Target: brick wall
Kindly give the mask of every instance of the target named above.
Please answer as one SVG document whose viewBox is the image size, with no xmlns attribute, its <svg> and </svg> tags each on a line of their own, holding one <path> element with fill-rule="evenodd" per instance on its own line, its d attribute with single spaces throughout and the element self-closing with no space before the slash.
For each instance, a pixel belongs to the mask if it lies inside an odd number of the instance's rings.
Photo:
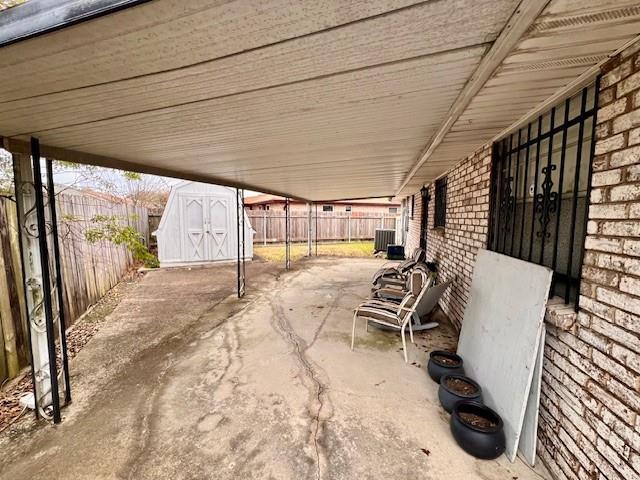
<svg viewBox="0 0 640 480">
<path fill-rule="evenodd" d="M 408 229 L 407 238 L 405 244 L 405 251 L 410 255 L 414 249 L 418 247 L 420 243 L 420 224 L 422 216 L 422 210 L 423 208 L 421 194 L 420 192 L 416 192 L 413 196 L 414 202 L 414 213 L 412 217 L 410 217 L 408 224 Z M 410 205 L 411 201 L 411 196 L 407 198 Z"/>
<path fill-rule="evenodd" d="M 640 69 L 639 44 L 612 60 L 603 70 L 598 101 L 595 156 L 593 162 L 592 188 L 578 314 L 575 322 L 556 326 L 548 324 L 540 432 L 540 456 L 559 479 L 593 478 L 620 479 L 640 478 L 640 309 L 640 121 Z"/>
<path fill-rule="evenodd" d="M 435 184 L 428 185 L 431 200 L 429 204 L 428 226 L 427 259 L 438 261 L 440 274 L 443 279 L 454 279 L 452 286 L 445 292 L 440 303 L 441 307 L 458 328 L 461 324 L 470 286 L 477 249 L 486 247 L 488 231 L 489 193 L 491 148 L 485 147 L 463 161 L 447 173 L 447 196 L 446 223 L 444 229 L 434 229 L 435 207 Z M 415 195 L 417 213 L 409 224 L 409 235 L 407 241 L 407 251 L 411 251 L 419 245 L 420 225 L 420 214 L 423 208 L 420 193 Z"/>
<path fill-rule="evenodd" d="M 550 301 L 546 317 L 547 329 L 541 401 L 538 454 L 556 479 L 626 480 L 640 478 L 640 43 L 610 61 L 604 69 L 600 87 L 596 134 L 596 155 L 593 161 L 592 189 L 578 313 L 558 302 Z M 489 204 L 490 148 L 486 146 L 448 172 L 446 229 L 433 230 L 434 188 L 430 184 L 431 202 L 429 206 L 428 258 L 439 260 L 441 274 L 446 278 L 456 275 L 454 287 L 442 298 L 441 306 L 457 326 L 461 324 L 477 249 L 486 246 Z M 420 196 L 416 193 L 416 214 L 410 224 L 407 246 L 409 251 L 419 244 Z"/>
</svg>

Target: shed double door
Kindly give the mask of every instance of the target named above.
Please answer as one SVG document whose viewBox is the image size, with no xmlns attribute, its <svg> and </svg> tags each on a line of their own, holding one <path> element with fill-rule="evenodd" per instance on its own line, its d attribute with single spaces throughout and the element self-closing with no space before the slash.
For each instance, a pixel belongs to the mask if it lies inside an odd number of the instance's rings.
<svg viewBox="0 0 640 480">
<path fill-rule="evenodd" d="M 183 256 L 187 261 L 211 261 L 229 259 L 231 255 L 231 212 L 233 208 L 229 198 L 210 196 L 184 195 L 181 199 L 182 234 Z"/>
</svg>

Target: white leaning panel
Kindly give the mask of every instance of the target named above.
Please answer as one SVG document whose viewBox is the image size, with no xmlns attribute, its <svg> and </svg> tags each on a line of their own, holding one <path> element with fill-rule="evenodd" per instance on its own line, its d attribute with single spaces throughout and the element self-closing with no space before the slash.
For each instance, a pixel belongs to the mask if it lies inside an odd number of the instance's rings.
<svg viewBox="0 0 640 480">
<path fill-rule="evenodd" d="M 541 386 L 546 330 L 543 324 L 540 335 L 538 351 L 536 359 L 530 391 L 528 398 L 521 434 L 518 450 L 520 454 L 530 466 L 534 467 L 536 458 L 537 436 Z"/>
<path fill-rule="evenodd" d="M 482 385 L 484 402 L 499 413 L 503 419 L 506 439 L 506 454 L 511 461 L 515 461 L 538 351 L 552 274 L 551 269 L 481 249 L 477 255 L 471 287 L 470 299 L 465 311 L 457 354 L 463 357 L 466 374 Z"/>
</svg>

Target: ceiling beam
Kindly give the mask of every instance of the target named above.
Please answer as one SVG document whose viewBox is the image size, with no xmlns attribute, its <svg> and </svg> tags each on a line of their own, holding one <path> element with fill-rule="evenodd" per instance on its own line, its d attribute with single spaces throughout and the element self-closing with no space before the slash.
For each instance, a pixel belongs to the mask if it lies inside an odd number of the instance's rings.
<svg viewBox="0 0 640 480">
<path fill-rule="evenodd" d="M 416 174 L 422 165 L 428 160 L 476 95 L 520 40 L 522 36 L 545 8 L 550 0 L 522 0 L 489 50 L 454 102 L 445 120 L 432 139 L 422 151 L 397 192 L 398 196 Z"/>
<path fill-rule="evenodd" d="M 256 191 L 308 202 L 306 198 L 293 196 L 289 193 L 276 191 L 256 185 L 208 175 L 193 174 L 171 169 L 140 164 L 113 158 L 44 145 L 40 147 L 41 157 L 70 162 L 103 167 L 174 178 Z M 0 136 L 0 146 L 11 153 L 15 154 L 30 155 L 30 142 Z"/>
<path fill-rule="evenodd" d="M 51 32 L 91 19 L 150 1 L 151 0 L 31 0 L 5 10 L 0 18 L 0 48 L 14 43 Z"/>
<path fill-rule="evenodd" d="M 521 125 L 528 123 L 534 118 L 545 112 L 562 100 L 575 94 L 587 85 L 591 84 L 600 73 L 604 64 L 633 44 L 640 41 L 640 34 L 632 39 L 626 42 L 620 47 L 611 53 L 605 58 L 585 71 L 578 77 L 563 88 L 557 91 L 543 102 L 537 105 L 504 129 L 492 137 L 491 142 L 495 141 L 514 130 Z"/>
</svg>

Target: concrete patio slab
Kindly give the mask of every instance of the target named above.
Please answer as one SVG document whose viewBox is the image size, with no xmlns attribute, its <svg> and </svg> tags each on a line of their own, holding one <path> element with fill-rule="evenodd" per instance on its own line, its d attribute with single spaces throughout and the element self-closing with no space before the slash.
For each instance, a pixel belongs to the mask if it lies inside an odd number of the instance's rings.
<svg viewBox="0 0 640 480">
<path fill-rule="evenodd" d="M 495 461 L 479 461 L 460 450 L 449 433 L 448 416 L 438 405 L 436 386 L 422 369 L 428 350 L 456 340 L 447 327 L 420 334 L 410 353 L 410 364 L 404 363 L 396 333 L 365 331 L 360 322 L 355 353 L 349 350 L 353 306 L 368 294 L 370 275 L 380 266 L 380 260 L 319 258 L 300 262 L 288 273 L 255 262 L 248 271 L 248 296 L 241 300 L 231 296 L 221 299 L 220 281 L 231 284 L 232 267 L 165 270 L 149 274 L 113 314 L 113 319 L 74 360 L 72 367 L 76 400 L 65 412 L 65 420 L 59 427 L 37 426 L 26 427 L 1 440 L 0 479 L 32 478 L 227 479 L 453 479 L 514 480 L 539 479 L 544 472 L 531 470 L 518 460 L 512 465 L 503 457 Z"/>
</svg>

